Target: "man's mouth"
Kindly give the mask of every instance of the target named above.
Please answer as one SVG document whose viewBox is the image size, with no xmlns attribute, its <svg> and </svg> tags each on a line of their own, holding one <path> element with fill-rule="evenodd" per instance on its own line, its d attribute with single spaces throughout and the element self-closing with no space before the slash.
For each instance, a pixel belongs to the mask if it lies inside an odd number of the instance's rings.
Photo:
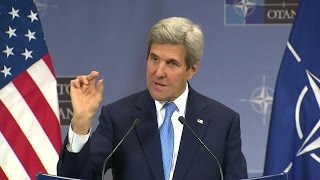
<svg viewBox="0 0 320 180">
<path fill-rule="evenodd" d="M 165 86 L 165 85 L 155 82 L 156 86 Z"/>
</svg>

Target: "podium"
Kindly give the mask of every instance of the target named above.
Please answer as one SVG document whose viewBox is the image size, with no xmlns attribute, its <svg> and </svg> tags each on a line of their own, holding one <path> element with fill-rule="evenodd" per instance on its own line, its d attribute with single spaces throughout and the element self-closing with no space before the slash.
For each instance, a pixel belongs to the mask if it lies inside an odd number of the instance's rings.
<svg viewBox="0 0 320 180">
<path fill-rule="evenodd" d="M 82 179 L 71 178 L 59 176 L 47 174 L 42 173 L 38 173 L 36 176 L 36 180 L 84 180 Z"/>
<path fill-rule="evenodd" d="M 241 179 L 244 180 L 288 180 L 288 174 L 284 173 L 282 173 L 278 174 L 265 176 L 256 177 L 245 179 Z"/>
<path fill-rule="evenodd" d="M 266 176 L 255 177 L 246 179 L 241 179 L 244 180 L 288 180 L 288 174 L 284 173 L 279 174 Z M 70 178 L 66 177 L 51 175 L 42 173 L 38 173 L 36 177 L 36 180 L 82 180 L 80 179 Z"/>
</svg>

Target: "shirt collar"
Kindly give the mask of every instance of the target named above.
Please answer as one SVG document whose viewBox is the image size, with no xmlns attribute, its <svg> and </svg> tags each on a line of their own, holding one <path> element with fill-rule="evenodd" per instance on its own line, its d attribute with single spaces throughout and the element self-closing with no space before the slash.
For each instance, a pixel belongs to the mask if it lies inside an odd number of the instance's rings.
<svg viewBox="0 0 320 180">
<path fill-rule="evenodd" d="M 183 93 L 177 98 L 173 101 L 177 107 L 177 111 L 180 113 L 186 114 L 185 113 L 186 106 L 188 95 L 189 90 L 188 85 L 188 83 L 186 83 L 186 87 Z M 154 100 L 155 102 L 157 112 L 161 111 L 161 110 L 167 101 L 160 101 Z"/>
</svg>

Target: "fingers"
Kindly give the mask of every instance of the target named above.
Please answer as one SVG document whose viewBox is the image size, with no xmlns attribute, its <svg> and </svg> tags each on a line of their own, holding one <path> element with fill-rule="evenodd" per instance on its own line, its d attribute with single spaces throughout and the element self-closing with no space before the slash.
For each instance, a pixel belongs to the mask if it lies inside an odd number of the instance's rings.
<svg viewBox="0 0 320 180">
<path fill-rule="evenodd" d="M 99 76 L 99 72 L 97 71 L 91 71 L 91 73 L 85 77 L 88 79 L 86 80 L 90 81 L 95 79 Z"/>
<path fill-rule="evenodd" d="M 80 88 L 81 87 L 80 80 L 78 79 L 74 79 L 70 81 L 70 83 L 71 87 Z M 72 90 L 72 89 L 71 88 L 71 90 Z"/>
<path fill-rule="evenodd" d="M 86 75 L 77 76 L 76 79 L 70 81 L 71 86 L 78 88 L 82 87 L 84 85 L 94 85 L 94 83 L 96 79 L 99 75 L 99 72 L 97 71 L 91 71 L 90 74 Z"/>
<path fill-rule="evenodd" d="M 104 93 L 103 92 L 103 87 L 104 89 L 103 83 L 103 79 L 102 79 L 98 81 L 97 86 L 97 92 L 100 94 Z"/>
</svg>

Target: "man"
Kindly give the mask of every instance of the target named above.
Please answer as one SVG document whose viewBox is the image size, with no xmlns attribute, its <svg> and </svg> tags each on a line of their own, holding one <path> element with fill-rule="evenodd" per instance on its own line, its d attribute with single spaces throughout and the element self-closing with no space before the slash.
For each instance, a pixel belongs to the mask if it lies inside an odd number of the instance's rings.
<svg viewBox="0 0 320 180">
<path fill-rule="evenodd" d="M 198 70 L 200 58 L 203 52 L 204 40 L 201 28 L 185 18 L 172 17 L 160 21 L 153 26 L 149 35 L 146 80 L 148 89 L 131 95 L 111 104 L 102 107 L 99 119 L 100 123 L 90 138 L 91 123 L 102 99 L 103 85 L 102 79 L 95 83 L 99 73 L 93 70 L 89 75 L 79 76 L 71 82 L 71 97 L 74 114 L 64 148 L 61 153 L 58 165 L 58 175 L 90 179 L 100 179 L 104 160 L 110 153 L 133 124 L 134 120 L 138 119 L 141 121 L 127 137 L 108 162 L 107 167 L 112 169 L 114 179 L 125 180 L 129 179 L 138 180 L 193 180 L 198 179 L 205 180 L 220 179 L 219 167 L 217 162 L 188 129 L 184 127 L 178 120 L 180 116 L 185 117 L 187 123 L 204 142 L 216 157 L 221 165 L 225 179 L 238 179 L 247 177 L 246 162 L 241 150 L 240 125 L 238 114 L 220 103 L 202 95 L 193 90 L 188 82 Z"/>
</svg>

